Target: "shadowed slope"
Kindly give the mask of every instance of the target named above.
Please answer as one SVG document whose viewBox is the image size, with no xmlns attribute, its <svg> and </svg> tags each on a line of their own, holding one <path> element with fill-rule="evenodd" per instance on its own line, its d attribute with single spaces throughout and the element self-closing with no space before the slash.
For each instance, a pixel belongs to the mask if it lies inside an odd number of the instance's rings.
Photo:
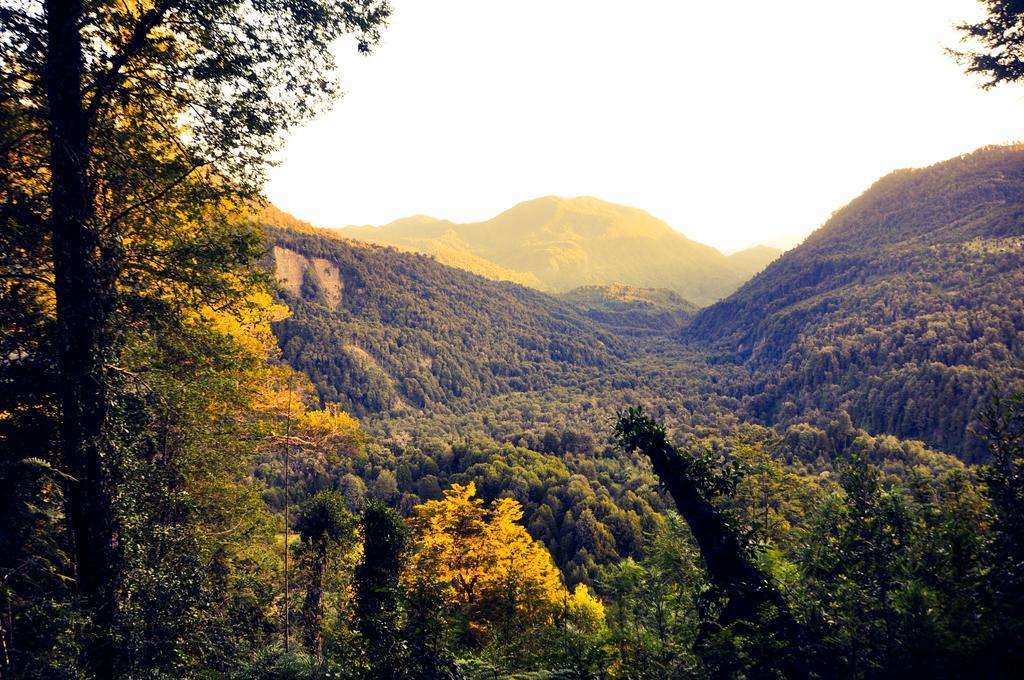
<svg viewBox="0 0 1024 680">
<path fill-rule="evenodd" d="M 926 168 L 892 172 L 839 212 L 795 250 L 789 251 L 730 297 L 698 313 L 685 336 L 759 369 L 761 378 L 747 404 L 752 413 L 772 421 L 786 421 L 808 411 L 846 409 L 860 428 L 922 440 L 970 458 L 982 455 L 982 446 L 966 431 L 973 417 L 984 405 L 995 382 L 1007 388 L 1024 382 L 1024 145 L 988 148 Z"/>
</svg>

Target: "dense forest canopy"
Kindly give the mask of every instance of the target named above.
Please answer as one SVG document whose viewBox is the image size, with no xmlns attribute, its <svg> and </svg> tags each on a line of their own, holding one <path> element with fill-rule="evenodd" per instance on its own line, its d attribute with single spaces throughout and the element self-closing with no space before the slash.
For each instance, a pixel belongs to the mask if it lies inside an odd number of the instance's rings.
<svg viewBox="0 0 1024 680">
<path fill-rule="evenodd" d="M 1024 277 L 1024 146 L 991 147 L 923 169 L 898 171 L 882 179 L 843 209 L 797 248 L 782 257 L 729 298 L 700 312 L 683 334 L 686 341 L 698 341 L 723 360 L 742 362 L 756 372 L 744 402 L 747 413 L 768 422 L 792 422 L 815 410 L 846 410 L 860 428 L 924 441 L 972 461 L 984 458 L 984 448 L 968 431 L 997 384 L 1010 390 L 1024 382 L 1024 307 L 1019 303 Z"/>
<path fill-rule="evenodd" d="M 604 428 L 616 404 L 641 402 L 659 406 L 666 417 L 690 424 L 731 411 L 765 424 L 786 426 L 848 414 L 856 427 L 920 441 L 968 461 L 984 460 L 985 447 L 970 431 L 996 385 L 1011 391 L 1024 381 L 1024 311 L 1015 292 L 1022 288 L 1024 147 L 992 147 L 921 170 L 899 171 L 881 180 L 806 240 L 726 299 L 698 312 L 670 292 L 611 285 L 578 289 L 553 299 L 512 284 L 492 283 L 406 252 L 360 246 L 332 235 L 271 233 L 277 244 L 301 256 L 285 296 L 294 316 L 277 327 L 286 358 L 311 376 L 324 398 L 339 400 L 361 415 L 388 414 L 392 431 L 401 418 L 419 412 L 420 417 L 499 410 L 510 400 L 546 402 L 575 391 L 581 400 L 600 395 L 607 407 L 592 409 L 579 425 Z M 337 265 L 337 284 L 316 273 L 312 258 Z M 485 431 L 502 439 L 502 417 L 492 418 Z M 371 285 L 359 282 L 382 271 L 389 276 Z M 478 296 L 499 302 L 465 304 Z M 500 327 L 501 340 L 487 335 Z"/>
</svg>

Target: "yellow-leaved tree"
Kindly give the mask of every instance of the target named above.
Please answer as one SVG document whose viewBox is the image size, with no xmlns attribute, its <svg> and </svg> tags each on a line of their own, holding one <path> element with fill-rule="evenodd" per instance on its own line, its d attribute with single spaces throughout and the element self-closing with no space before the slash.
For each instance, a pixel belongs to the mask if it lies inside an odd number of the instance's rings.
<svg viewBox="0 0 1024 680">
<path fill-rule="evenodd" d="M 493 641 L 505 642 L 551 626 L 580 607 L 585 608 L 596 626 L 603 626 L 603 607 L 581 585 L 574 594 L 566 590 L 560 573 L 545 546 L 532 538 L 520 523 L 524 512 L 517 501 L 507 498 L 496 499 L 488 508 L 476 495 L 475 485 L 471 482 L 466 485 L 453 484 L 441 500 L 428 501 L 414 508 L 412 522 L 417 548 L 409 564 L 409 578 L 413 584 L 428 581 L 439 585 L 448 605 L 457 608 L 468 624 L 465 639 L 469 644 L 482 644 Z"/>
</svg>

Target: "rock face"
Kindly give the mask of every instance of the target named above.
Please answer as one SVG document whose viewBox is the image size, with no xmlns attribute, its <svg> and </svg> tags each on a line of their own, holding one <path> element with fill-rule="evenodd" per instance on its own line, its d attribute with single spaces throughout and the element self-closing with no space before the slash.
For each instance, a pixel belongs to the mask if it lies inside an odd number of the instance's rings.
<svg viewBox="0 0 1024 680">
<path fill-rule="evenodd" d="M 275 275 L 282 288 L 295 296 L 302 295 L 303 284 L 316 286 L 322 293 L 328 305 L 333 308 L 340 303 L 344 286 L 338 267 L 326 259 L 318 257 L 308 257 L 289 249 L 274 245 L 273 252 L 275 267 Z"/>
<path fill-rule="evenodd" d="M 273 251 L 275 266 L 275 275 L 280 285 L 294 296 L 299 296 L 301 289 L 304 274 L 308 265 L 308 261 L 306 257 L 292 250 L 278 246 L 274 246 Z"/>
</svg>

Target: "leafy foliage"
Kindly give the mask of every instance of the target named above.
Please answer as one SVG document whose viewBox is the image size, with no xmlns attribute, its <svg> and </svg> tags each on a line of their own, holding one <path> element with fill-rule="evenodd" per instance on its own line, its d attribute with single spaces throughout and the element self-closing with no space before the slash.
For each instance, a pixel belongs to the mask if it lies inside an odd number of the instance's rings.
<svg viewBox="0 0 1024 680">
<path fill-rule="evenodd" d="M 981 75 L 987 78 L 983 86 L 987 89 L 1003 83 L 1019 81 L 1024 75 L 1024 7 L 1016 0 L 981 0 L 987 12 L 985 18 L 975 23 L 964 23 L 959 26 L 964 42 L 969 43 L 974 51 L 951 51 L 965 67 L 968 73 Z"/>
<path fill-rule="evenodd" d="M 408 542 L 408 530 L 399 515 L 378 501 L 369 501 L 362 511 L 363 552 L 362 560 L 355 570 L 355 611 L 365 648 L 367 667 L 372 668 L 377 677 L 403 677 L 402 668 L 407 664 L 401 638 L 400 603 L 400 577 L 403 569 Z"/>
</svg>

